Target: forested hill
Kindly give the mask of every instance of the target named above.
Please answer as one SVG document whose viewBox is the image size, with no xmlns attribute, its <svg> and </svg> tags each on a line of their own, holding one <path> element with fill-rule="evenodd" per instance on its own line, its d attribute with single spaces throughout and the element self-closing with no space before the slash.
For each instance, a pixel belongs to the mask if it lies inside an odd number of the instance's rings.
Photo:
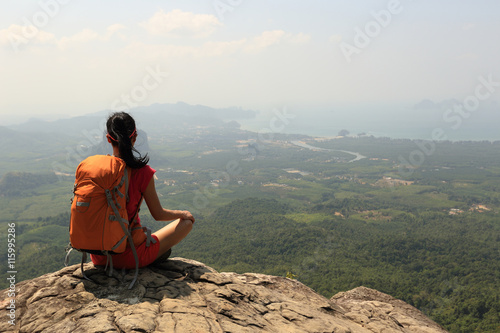
<svg viewBox="0 0 500 333">
<path fill-rule="evenodd" d="M 211 216 L 197 225 L 197 230 L 187 241 L 179 246 L 182 255 L 200 259 L 223 271 L 245 272 L 251 269 L 268 274 L 281 275 L 288 273 L 296 275 L 297 279 L 328 297 L 340 291 L 363 285 L 392 295 L 414 305 L 450 329 L 481 322 L 480 331 L 496 331 L 499 317 L 500 264 L 497 247 L 500 236 L 497 224 L 490 215 L 454 217 L 444 213 L 424 212 L 409 215 L 403 214 L 385 223 L 369 222 L 361 220 L 330 216 L 320 221 L 308 222 L 291 220 L 301 213 L 307 213 L 276 201 L 253 198 L 241 201 L 236 201 L 218 210 Z"/>
<path fill-rule="evenodd" d="M 41 174 L 36 174 L 24 172 L 9 172 L 0 178 L 0 196 L 14 197 L 23 195 L 28 196 L 33 194 L 35 189 L 42 185 L 56 183 L 58 180 L 57 176 L 53 173 Z"/>
<path fill-rule="evenodd" d="M 494 332 L 498 325 L 499 305 L 499 264 L 497 248 L 500 233 L 488 215 L 455 217 L 442 213 L 423 212 L 409 215 L 403 214 L 383 224 L 332 216 L 319 221 L 297 221 L 296 217 L 307 212 L 277 200 L 269 199 L 249 198 L 235 201 L 218 209 L 208 217 L 198 219 L 193 233 L 174 249 L 174 255 L 180 255 L 209 263 L 219 271 L 256 272 L 281 276 L 292 276 L 327 297 L 360 286 L 376 289 L 412 304 L 452 331 L 465 327 L 474 327 L 482 332 Z M 23 232 L 18 245 L 23 253 L 19 265 L 25 279 L 62 268 L 67 235 L 67 214 L 56 218 L 44 219 Z M 151 226 L 158 229 L 160 222 L 144 221 Z"/>
</svg>

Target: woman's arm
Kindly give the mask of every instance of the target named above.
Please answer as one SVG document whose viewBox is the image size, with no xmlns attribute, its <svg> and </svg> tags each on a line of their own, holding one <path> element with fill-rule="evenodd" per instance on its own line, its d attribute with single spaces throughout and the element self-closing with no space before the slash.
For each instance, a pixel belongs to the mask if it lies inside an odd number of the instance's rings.
<svg viewBox="0 0 500 333">
<path fill-rule="evenodd" d="M 159 199 L 156 191 L 154 181 L 152 177 L 143 195 L 146 202 L 149 210 L 153 218 L 157 221 L 169 221 L 177 219 L 186 220 L 191 220 L 194 224 L 195 220 L 192 214 L 188 211 L 172 210 L 168 210 L 163 208 Z"/>
</svg>

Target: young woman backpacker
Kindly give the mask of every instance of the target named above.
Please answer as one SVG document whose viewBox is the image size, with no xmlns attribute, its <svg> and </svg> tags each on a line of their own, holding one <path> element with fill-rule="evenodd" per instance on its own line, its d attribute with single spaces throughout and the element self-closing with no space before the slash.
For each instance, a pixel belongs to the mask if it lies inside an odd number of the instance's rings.
<svg viewBox="0 0 500 333">
<path fill-rule="evenodd" d="M 128 192 L 129 198 L 126 207 L 128 216 L 135 216 L 143 197 L 153 218 L 157 221 L 173 221 L 151 235 L 157 242 L 151 242 L 147 247 L 144 238 L 144 233 L 141 229 L 140 220 L 136 215 L 137 225 L 132 226 L 141 234 L 133 235 L 134 242 L 139 260 L 139 267 L 144 267 L 156 261 L 161 261 L 169 256 L 171 248 L 185 238 L 192 229 L 195 219 L 189 211 L 169 210 L 162 207 L 155 188 L 154 177 L 155 170 L 148 165 L 149 158 L 145 155 L 144 157 L 134 155 L 137 151 L 134 147 L 137 136 L 135 121 L 128 113 L 118 112 L 111 115 L 107 121 L 107 140 L 112 146 L 114 156 L 122 159 L 130 169 L 131 173 Z M 113 268 L 134 269 L 136 264 L 131 248 L 128 244 L 125 252 L 113 255 Z M 107 256 L 91 254 L 91 260 L 96 265 L 106 266 Z"/>
</svg>

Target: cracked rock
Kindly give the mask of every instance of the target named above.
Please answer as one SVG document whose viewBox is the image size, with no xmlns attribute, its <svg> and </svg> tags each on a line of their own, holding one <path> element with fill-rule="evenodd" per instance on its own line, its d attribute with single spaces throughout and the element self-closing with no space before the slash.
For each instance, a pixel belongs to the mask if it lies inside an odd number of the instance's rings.
<svg viewBox="0 0 500 333">
<path fill-rule="evenodd" d="M 133 271 L 116 272 L 109 278 L 101 267 L 96 267 L 89 263 L 85 264 L 85 272 L 93 281 L 83 280 L 79 265 L 70 266 L 59 271 L 16 284 L 15 326 L 6 320 L 0 321 L 0 332 L 52 333 L 95 332 L 215 332 L 219 333 L 228 332 L 333 332 L 337 333 L 376 332 L 447 332 L 413 307 L 388 295 L 363 287 L 337 294 L 329 300 L 297 281 L 281 277 L 258 274 L 219 273 L 202 263 L 182 258 L 172 258 L 157 266 L 141 269 L 137 282 L 131 290 L 127 290 Z M 0 291 L 0 306 L 0 317 L 7 318 L 9 313 L 8 289 Z"/>
</svg>

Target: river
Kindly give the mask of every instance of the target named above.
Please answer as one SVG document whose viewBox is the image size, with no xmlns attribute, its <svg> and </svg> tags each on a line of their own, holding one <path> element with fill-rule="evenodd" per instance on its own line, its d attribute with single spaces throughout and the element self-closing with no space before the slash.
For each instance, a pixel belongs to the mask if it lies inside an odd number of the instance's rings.
<svg viewBox="0 0 500 333">
<path fill-rule="evenodd" d="M 354 162 L 363 159 L 367 157 L 360 154 L 360 153 L 343 150 L 337 150 L 333 149 L 323 148 L 312 146 L 302 141 L 298 141 L 294 140 L 295 141 L 291 141 L 291 143 L 297 146 L 313 150 L 324 151 L 337 152 L 341 152 L 353 155 L 356 157 L 353 159 L 348 161 L 348 163 Z"/>
</svg>

